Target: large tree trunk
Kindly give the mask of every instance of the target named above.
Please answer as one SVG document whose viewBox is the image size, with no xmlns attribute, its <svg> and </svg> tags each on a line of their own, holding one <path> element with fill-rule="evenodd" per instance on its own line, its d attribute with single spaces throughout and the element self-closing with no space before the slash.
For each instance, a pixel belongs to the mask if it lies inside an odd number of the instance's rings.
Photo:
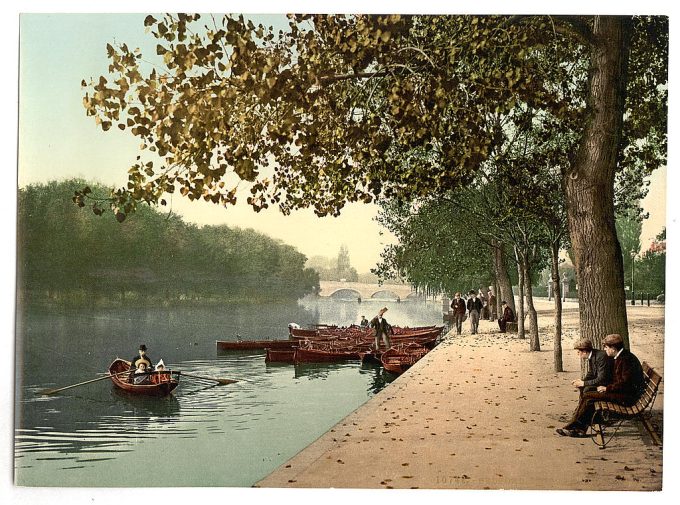
<svg viewBox="0 0 680 505">
<path fill-rule="evenodd" d="M 551 274 L 552 292 L 554 296 L 555 312 L 554 327 L 554 368 L 555 372 L 563 372 L 562 346 L 561 338 L 562 336 L 562 302 L 560 288 L 559 265 L 559 241 L 554 241 L 551 245 Z"/>
<path fill-rule="evenodd" d="M 602 338 L 611 332 L 620 334 L 628 348 L 628 335 L 621 249 L 616 235 L 614 213 L 614 179 L 619 141 L 621 137 L 627 58 L 628 23 L 623 17 L 607 16 L 594 16 L 588 103 L 589 113 L 574 167 L 564 177 L 568 222 L 575 263 L 578 287 L 581 338 L 589 338 L 595 347 L 600 347 Z"/>
<path fill-rule="evenodd" d="M 527 311 L 529 318 L 530 344 L 530 351 L 540 351 L 540 345 L 537 314 L 533 301 L 533 294 L 531 282 L 531 271 L 526 254 L 521 256 L 523 274 L 525 281 L 525 292 Z"/>
<path fill-rule="evenodd" d="M 502 313 L 502 309 L 500 307 L 500 302 L 505 301 L 516 315 L 514 297 L 508 272 L 506 258 L 503 250 L 503 246 L 501 243 L 494 241 L 492 245 L 494 260 L 494 267 L 499 291 L 496 293 L 499 318 Z"/>
</svg>

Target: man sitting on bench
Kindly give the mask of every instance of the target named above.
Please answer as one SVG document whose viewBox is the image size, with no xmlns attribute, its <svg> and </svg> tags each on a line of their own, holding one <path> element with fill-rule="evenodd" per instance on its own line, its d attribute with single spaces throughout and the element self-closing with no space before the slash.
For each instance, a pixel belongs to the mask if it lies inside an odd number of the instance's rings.
<svg viewBox="0 0 680 505">
<path fill-rule="evenodd" d="M 636 402 L 644 390 L 645 385 L 642 367 L 637 357 L 623 347 L 623 338 L 617 334 L 612 334 L 605 337 L 603 341 L 603 347 L 608 356 L 614 358 L 613 380 L 610 384 L 598 386 L 596 391 L 584 392 L 580 399 L 579 404 L 571 421 L 562 428 L 556 430 L 559 435 L 577 437 L 585 436 L 595 411 L 594 402 L 604 400 L 628 406 Z"/>
</svg>

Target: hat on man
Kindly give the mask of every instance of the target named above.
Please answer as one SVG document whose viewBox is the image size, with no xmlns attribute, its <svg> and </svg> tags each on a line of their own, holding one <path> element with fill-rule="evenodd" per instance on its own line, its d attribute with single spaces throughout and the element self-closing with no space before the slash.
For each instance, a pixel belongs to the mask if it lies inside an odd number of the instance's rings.
<svg viewBox="0 0 680 505">
<path fill-rule="evenodd" d="M 623 340 L 620 334 L 611 334 L 606 336 L 603 340 L 603 345 L 606 345 L 610 347 L 622 347 L 623 345 Z"/>
<path fill-rule="evenodd" d="M 581 339 L 575 343 L 574 348 L 575 349 L 588 352 L 592 350 L 593 348 L 591 341 L 587 339 Z"/>
<path fill-rule="evenodd" d="M 384 308 L 380 309 L 379 314 L 381 315 L 385 313 L 388 309 L 387 307 L 382 307 Z"/>
<path fill-rule="evenodd" d="M 139 350 L 144 351 L 148 350 L 147 349 L 145 345 L 143 344 L 142 344 L 139 346 Z"/>
<path fill-rule="evenodd" d="M 474 290 L 470 290 L 468 294 L 471 295 L 475 295 L 477 292 Z"/>
<path fill-rule="evenodd" d="M 501 305 L 507 305 L 507 302 L 503 300 L 501 303 Z"/>
</svg>

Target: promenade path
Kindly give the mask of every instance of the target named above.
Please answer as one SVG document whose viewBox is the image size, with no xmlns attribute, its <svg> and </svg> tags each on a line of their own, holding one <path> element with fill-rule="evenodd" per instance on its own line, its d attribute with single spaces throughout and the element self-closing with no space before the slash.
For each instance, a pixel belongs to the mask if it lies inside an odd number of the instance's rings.
<svg viewBox="0 0 680 505">
<path fill-rule="evenodd" d="M 653 445 L 648 434 L 634 423 L 625 423 L 617 437 L 605 450 L 600 450 L 590 438 L 576 439 L 557 436 L 555 429 L 562 426 L 576 407 L 578 394 L 569 382 L 580 376 L 580 365 L 572 344 L 578 339 L 578 312 L 574 305 L 567 304 L 564 320 L 563 351 L 565 373 L 553 372 L 552 317 L 547 300 L 539 302 L 541 352 L 530 352 L 528 340 L 519 340 L 514 335 L 494 333 L 497 329 L 492 322 L 481 322 L 481 334 L 456 336 L 449 333 L 443 342 L 390 385 L 256 485 L 260 487 L 343 488 L 412 488 L 586 490 L 660 490 L 662 480 L 662 448 Z M 628 307 L 632 351 L 663 374 L 664 307 Z M 663 384 L 654 410 L 663 409 Z"/>
</svg>

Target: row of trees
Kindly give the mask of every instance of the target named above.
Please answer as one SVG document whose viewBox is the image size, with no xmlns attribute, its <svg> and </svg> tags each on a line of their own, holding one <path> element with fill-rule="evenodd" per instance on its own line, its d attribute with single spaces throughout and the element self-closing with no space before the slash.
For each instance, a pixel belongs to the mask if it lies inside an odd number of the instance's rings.
<svg viewBox="0 0 680 505">
<path fill-rule="evenodd" d="M 144 207 L 123 223 L 96 217 L 90 212 L 83 212 L 71 202 L 72 194 L 86 184 L 82 179 L 27 186 L 19 191 L 18 226 L 19 289 L 27 297 L 74 300 L 121 299 L 132 296 L 154 300 L 175 301 L 187 298 L 249 300 L 295 299 L 318 290 L 318 274 L 305 266 L 306 257 L 290 246 L 254 231 L 224 226 L 210 226 L 198 227 L 184 222 L 174 214 L 162 214 L 152 208 Z M 105 191 L 101 187 L 90 185 L 92 191 Z"/>
<path fill-rule="evenodd" d="M 125 44 L 109 46 L 110 74 L 86 83 L 85 108 L 105 131 L 116 126 L 139 138 L 147 155 L 131 167 L 128 186 L 110 194 L 106 204 L 121 221 L 143 202 L 164 204 L 164 194 L 177 191 L 189 198 L 227 204 L 236 202 L 237 188 L 250 187 L 248 202 L 256 211 L 274 204 L 284 212 L 312 206 L 319 215 L 337 215 L 346 202 L 385 200 L 415 210 L 433 200 L 446 200 L 494 217 L 490 231 L 479 235 L 493 252 L 495 273 L 508 250 L 517 265 L 519 286 L 528 286 L 541 260 L 540 249 L 548 248 L 555 292 L 559 290 L 556 253 L 569 241 L 579 286 L 581 336 L 598 345 L 605 334 L 618 333 L 628 340 L 622 253 L 615 229 L 615 212 L 638 202 L 645 177 L 666 160 L 668 21 L 666 17 L 622 16 L 359 16 L 291 15 L 288 30 L 279 32 L 231 14 L 203 23 L 199 15 L 148 16 L 144 23 L 157 41 L 158 65 Z M 532 328 L 536 328 L 530 290 L 524 296 Z M 83 191 L 75 195 L 80 206 L 91 202 Z M 500 293 L 507 280 L 499 276 Z M 94 201 L 95 213 L 104 208 Z"/>
</svg>

